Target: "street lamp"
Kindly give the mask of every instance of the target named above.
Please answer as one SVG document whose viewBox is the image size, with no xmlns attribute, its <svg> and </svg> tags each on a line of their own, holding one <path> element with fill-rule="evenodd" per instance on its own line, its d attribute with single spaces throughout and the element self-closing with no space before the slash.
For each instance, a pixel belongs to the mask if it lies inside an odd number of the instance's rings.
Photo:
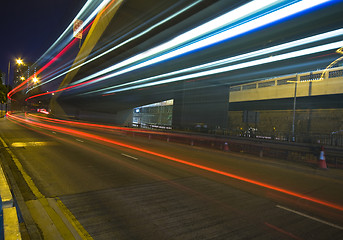
<svg viewBox="0 0 343 240">
<path fill-rule="evenodd" d="M 40 80 L 35 76 L 32 78 L 32 80 L 35 84 L 36 83 Z"/>
<path fill-rule="evenodd" d="M 292 129 L 292 142 L 295 142 L 295 117 L 296 105 L 296 101 L 297 87 L 299 80 L 299 75 L 296 75 L 296 81 L 286 81 L 289 82 L 294 82 L 295 84 L 294 96 L 293 105 L 293 112 Z"/>
<path fill-rule="evenodd" d="M 11 64 L 11 60 L 9 60 L 8 65 L 8 76 L 6 85 L 7 87 L 7 93 L 8 93 L 10 82 L 10 74 Z M 23 65 L 24 65 L 23 59 L 19 58 L 15 59 L 15 62 L 18 66 Z M 6 101 L 6 113 L 8 110 L 8 98 Z"/>
<path fill-rule="evenodd" d="M 19 59 L 16 59 L 16 62 L 19 66 L 24 64 L 22 59 L 21 58 L 17 58 Z"/>
</svg>

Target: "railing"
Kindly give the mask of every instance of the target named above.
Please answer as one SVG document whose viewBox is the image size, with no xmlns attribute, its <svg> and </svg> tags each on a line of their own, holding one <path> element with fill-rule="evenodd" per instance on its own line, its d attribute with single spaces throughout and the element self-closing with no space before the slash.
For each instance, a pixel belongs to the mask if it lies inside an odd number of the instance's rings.
<svg viewBox="0 0 343 240">
<path fill-rule="evenodd" d="M 289 142 L 290 136 L 283 136 L 276 134 L 273 137 L 267 138 L 261 135 L 256 135 L 253 137 L 228 136 L 229 131 L 220 129 L 211 131 L 212 134 L 196 133 L 190 133 L 171 131 L 142 131 L 138 132 L 132 131 L 127 131 L 128 136 L 129 135 L 145 137 L 158 140 L 207 148 L 225 151 L 241 152 L 263 157 L 268 157 L 295 162 L 299 162 L 308 165 L 317 166 L 320 152 L 322 145 L 325 145 L 325 149 L 326 161 L 329 167 L 338 168 L 343 168 L 343 148 L 336 147 L 332 147 L 326 144 L 325 140 L 327 140 L 325 135 L 315 136 L 311 139 L 306 136 L 296 136 L 297 142 Z M 339 140 L 342 145 L 343 138 L 340 135 Z M 297 140 L 304 140 L 303 144 Z M 305 137 L 307 141 L 314 141 L 312 142 L 305 142 Z"/>
</svg>

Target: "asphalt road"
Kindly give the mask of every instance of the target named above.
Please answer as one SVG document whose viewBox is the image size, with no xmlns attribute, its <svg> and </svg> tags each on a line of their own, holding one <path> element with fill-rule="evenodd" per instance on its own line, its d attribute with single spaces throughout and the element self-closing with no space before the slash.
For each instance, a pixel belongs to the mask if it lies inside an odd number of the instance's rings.
<svg viewBox="0 0 343 240">
<path fill-rule="evenodd" d="M 325 171 L 295 164 L 271 159 L 254 158 L 246 155 L 223 152 L 137 137 L 130 136 L 121 131 L 89 129 L 66 126 L 62 129 L 56 127 L 61 125 L 54 123 L 48 123 L 53 127 L 46 129 L 6 118 L 0 120 L 0 136 L 6 143 L 17 160 L 5 156 L 4 164 L 8 166 L 19 189 L 25 204 L 42 237 L 46 239 L 66 239 L 80 234 L 80 239 L 284 239 L 343 239 L 343 170 L 332 169 Z M 30 227 L 26 223 L 26 237 L 33 239 Z M 64 128 L 70 129 L 66 133 Z"/>
</svg>

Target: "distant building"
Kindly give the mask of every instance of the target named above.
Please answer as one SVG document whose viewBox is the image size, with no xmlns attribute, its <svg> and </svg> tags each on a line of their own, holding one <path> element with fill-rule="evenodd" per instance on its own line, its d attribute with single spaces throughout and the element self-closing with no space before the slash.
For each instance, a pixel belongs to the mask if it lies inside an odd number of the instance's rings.
<svg viewBox="0 0 343 240">
<path fill-rule="evenodd" d="M 21 64 L 21 65 L 16 64 L 14 68 L 13 87 L 15 87 L 19 85 L 24 81 L 34 74 L 36 71 L 36 67 L 33 66 L 33 64 L 29 63 L 25 64 Z"/>
</svg>

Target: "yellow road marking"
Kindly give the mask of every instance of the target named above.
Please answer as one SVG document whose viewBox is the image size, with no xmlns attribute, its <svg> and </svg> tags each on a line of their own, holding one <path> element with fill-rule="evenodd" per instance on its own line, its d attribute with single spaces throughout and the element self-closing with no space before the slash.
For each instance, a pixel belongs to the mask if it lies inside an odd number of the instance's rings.
<svg viewBox="0 0 343 240">
<path fill-rule="evenodd" d="M 59 207 L 67 218 L 68 220 L 73 226 L 77 231 L 82 238 L 84 239 L 93 240 L 93 239 L 90 235 L 83 227 L 80 223 L 70 211 L 57 196 L 56 199 L 56 200 Z"/>
<path fill-rule="evenodd" d="M 10 145 L 13 147 L 29 147 L 34 146 L 32 147 L 38 146 L 42 146 L 53 145 L 56 143 L 48 142 L 15 142 Z"/>
<path fill-rule="evenodd" d="M 43 194 L 39 190 L 29 175 L 27 174 L 19 160 L 14 154 L 8 147 L 4 140 L 0 137 L 1 142 L 9 154 L 16 165 L 18 169 L 22 175 L 25 181 L 33 193 L 42 205 L 45 210 L 49 216 L 64 239 L 75 239 L 70 231 L 61 218 L 49 204 L 47 200 Z M 67 208 L 63 205 L 65 207 L 61 208 L 61 209 L 66 216 L 68 216 L 68 219 L 74 227 L 77 226 L 76 229 L 82 239 L 92 239 L 88 233 L 81 225 Z M 59 206 L 63 206 L 60 203 Z M 59 199 L 59 201 L 63 204 Z M 75 219 L 75 223 L 73 222 Z"/>
</svg>

